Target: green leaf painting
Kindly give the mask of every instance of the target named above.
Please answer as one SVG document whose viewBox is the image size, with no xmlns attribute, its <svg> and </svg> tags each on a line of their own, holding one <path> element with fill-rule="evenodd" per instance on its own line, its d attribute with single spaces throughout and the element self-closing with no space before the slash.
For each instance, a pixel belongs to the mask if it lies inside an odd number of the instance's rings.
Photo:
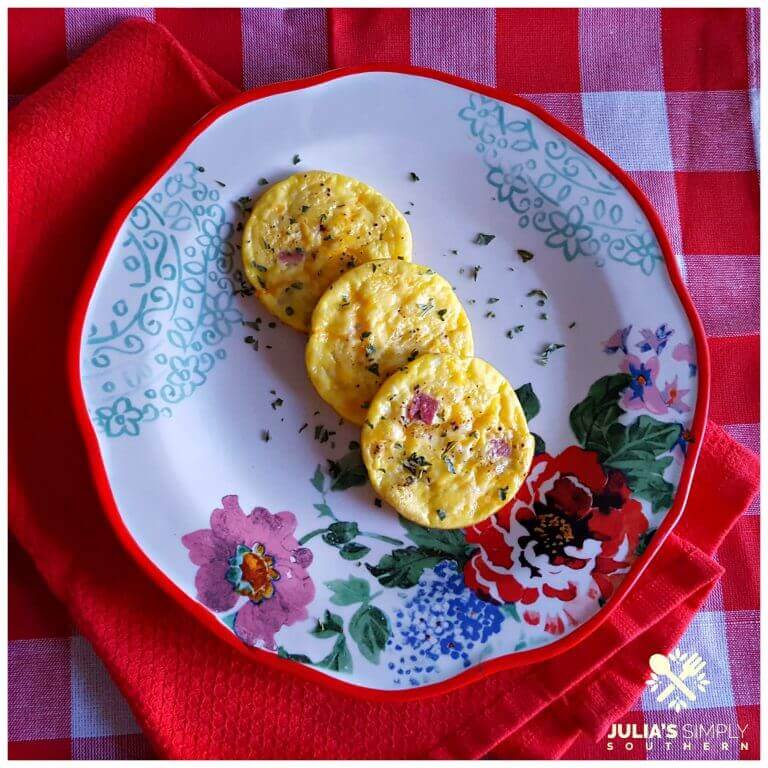
<svg viewBox="0 0 768 768">
<path fill-rule="evenodd" d="M 334 604 L 340 606 L 344 606 L 366 601 L 370 598 L 370 588 L 369 583 L 365 580 L 354 576 L 350 576 L 345 580 L 334 580 L 324 583 L 334 595 L 329 600 Z"/>
<path fill-rule="evenodd" d="M 380 609 L 371 605 L 363 604 L 355 613 L 350 621 L 349 632 L 364 657 L 373 663 L 378 663 L 380 654 L 384 648 L 391 632 L 388 618 Z"/>
<path fill-rule="evenodd" d="M 515 390 L 515 391 L 522 407 L 526 418 L 529 422 L 540 412 L 540 402 L 529 382 Z"/>
</svg>

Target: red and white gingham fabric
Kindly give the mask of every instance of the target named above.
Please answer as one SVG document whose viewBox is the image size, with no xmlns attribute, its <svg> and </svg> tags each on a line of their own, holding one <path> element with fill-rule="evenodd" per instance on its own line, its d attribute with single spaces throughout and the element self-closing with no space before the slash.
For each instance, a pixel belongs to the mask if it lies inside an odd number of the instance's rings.
<svg viewBox="0 0 768 768">
<path fill-rule="evenodd" d="M 86 9 L 12 9 L 9 13 L 9 93 L 12 106 L 53 76 L 115 24 L 132 15 L 163 23 L 188 49 L 236 85 L 246 88 L 318 73 L 332 67 L 365 63 L 411 64 L 435 68 L 524 95 L 576 129 L 626 169 L 648 195 L 661 216 L 709 337 L 713 373 L 710 417 L 756 453 L 759 448 L 759 214 L 758 187 L 759 11 L 755 9 L 497 9 Z M 88 643 L 74 632 L 64 610 L 47 593 L 26 554 L 10 542 L 9 755 L 13 758 L 149 758 L 149 749 L 128 708 Z M 717 556 L 726 573 L 680 643 L 682 650 L 696 650 L 709 661 L 710 688 L 689 711 L 674 716 L 646 695 L 621 722 L 719 724 L 745 728 L 746 749 L 701 751 L 701 742 L 678 740 L 670 751 L 645 751 L 644 741 L 634 741 L 632 753 L 624 751 L 625 741 L 595 744 L 579 740 L 567 755 L 574 758 L 755 759 L 759 754 L 759 509 L 757 500 L 729 534 Z"/>
</svg>

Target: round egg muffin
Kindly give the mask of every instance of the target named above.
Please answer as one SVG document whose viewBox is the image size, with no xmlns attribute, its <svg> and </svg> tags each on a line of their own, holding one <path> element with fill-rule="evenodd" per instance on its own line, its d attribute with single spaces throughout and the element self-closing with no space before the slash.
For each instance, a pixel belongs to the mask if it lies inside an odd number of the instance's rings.
<svg viewBox="0 0 768 768">
<path fill-rule="evenodd" d="M 523 410 L 512 386 L 498 371 L 481 359 L 446 355 L 424 354 L 385 381 L 371 403 L 362 432 L 362 454 L 374 490 L 407 519 L 425 526 L 446 529 L 463 528 L 484 520 L 514 497 L 530 468 L 534 451 L 534 439 L 529 431 Z"/>
<path fill-rule="evenodd" d="M 312 171 L 293 175 L 271 187 L 255 203 L 243 232 L 242 251 L 244 271 L 262 303 L 275 315 L 295 329 L 308 333 L 314 306 L 329 284 L 346 271 L 374 259 L 390 259 L 410 261 L 412 246 L 410 229 L 404 217 L 387 198 L 363 182 L 338 174 L 321 171 Z"/>
<path fill-rule="evenodd" d="M 405 261 L 377 260 L 350 270 L 335 281 L 320 299 L 313 313 L 311 333 L 306 349 L 306 365 L 310 379 L 321 397 L 347 420 L 362 426 L 369 404 L 381 385 L 389 375 L 424 352 L 450 352 L 462 356 L 472 356 L 473 348 L 471 326 L 464 310 L 449 283 L 432 269 Z"/>
</svg>

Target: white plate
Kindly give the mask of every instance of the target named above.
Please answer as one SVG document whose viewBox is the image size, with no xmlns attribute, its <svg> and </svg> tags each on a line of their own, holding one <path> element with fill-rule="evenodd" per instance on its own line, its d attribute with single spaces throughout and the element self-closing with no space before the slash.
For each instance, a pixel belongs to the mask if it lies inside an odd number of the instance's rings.
<svg viewBox="0 0 768 768">
<path fill-rule="evenodd" d="M 107 235 L 76 326 L 75 394 L 106 507 L 124 541 L 157 581 L 216 632 L 258 658 L 371 695 L 420 695 L 456 686 L 495 669 L 547 658 L 588 635 L 628 589 L 682 511 L 705 418 L 708 374 L 702 332 L 656 217 L 626 176 L 585 141 L 529 103 L 442 74 L 415 71 L 343 71 L 244 95 L 206 116 L 119 211 Z M 239 197 L 259 194 L 258 178 L 276 181 L 301 169 L 330 169 L 363 179 L 410 213 L 415 259 L 449 278 L 473 321 L 476 353 L 504 373 L 524 397 L 541 450 L 519 496 L 491 521 L 465 532 L 441 533 L 402 524 L 391 508 L 376 506 L 368 483 L 336 491 L 326 461 L 342 459 L 360 432 L 334 415 L 308 383 L 303 364 L 305 337 L 276 322 L 253 296 L 239 295 Z M 355 455 L 347 457 L 341 480 L 356 481 Z M 540 353 L 548 344 L 564 344 L 542 366 Z M 477 232 L 496 235 L 487 246 L 473 243 Z M 261 318 L 260 330 L 243 325 Z M 535 254 L 526 263 L 517 250 Z"/>
</svg>

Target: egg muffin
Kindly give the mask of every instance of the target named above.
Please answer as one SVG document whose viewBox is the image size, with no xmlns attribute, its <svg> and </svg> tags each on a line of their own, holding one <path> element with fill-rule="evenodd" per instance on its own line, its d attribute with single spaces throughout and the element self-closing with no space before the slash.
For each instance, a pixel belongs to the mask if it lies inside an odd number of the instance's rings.
<svg viewBox="0 0 768 768">
<path fill-rule="evenodd" d="M 335 281 L 318 302 L 312 317 L 311 333 L 306 349 L 306 364 L 309 377 L 321 397 L 347 420 L 362 426 L 369 405 L 380 386 L 389 375 L 424 352 L 450 352 L 462 356 L 472 356 L 473 348 L 471 326 L 464 310 L 449 283 L 432 269 L 405 261 L 377 260 L 350 270 Z"/>
<path fill-rule="evenodd" d="M 406 219 L 387 198 L 364 183 L 339 174 L 321 171 L 311 171 L 293 175 L 275 184 L 255 202 L 243 232 L 242 253 L 245 274 L 265 307 L 291 327 L 304 332 L 309 332 L 313 308 L 331 282 L 350 269 L 375 259 L 411 260 L 412 238 Z"/>
<path fill-rule="evenodd" d="M 404 517 L 421 525 L 445 529 L 463 528 L 484 520 L 513 498 L 530 468 L 534 451 L 534 440 L 514 389 L 500 373 L 482 359 L 425 353 L 386 380 L 372 401 L 362 431 L 362 454 L 373 489 Z"/>
</svg>

